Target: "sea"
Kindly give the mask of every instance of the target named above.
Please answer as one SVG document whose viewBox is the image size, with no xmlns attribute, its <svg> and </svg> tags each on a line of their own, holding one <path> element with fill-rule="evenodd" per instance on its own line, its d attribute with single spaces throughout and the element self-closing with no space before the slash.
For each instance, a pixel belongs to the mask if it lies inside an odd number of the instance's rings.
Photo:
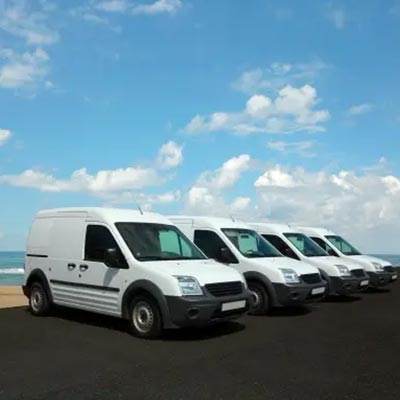
<svg viewBox="0 0 400 400">
<path fill-rule="evenodd" d="M 24 252 L 13 251 L 11 252 L 0 252 L 0 285 L 7 286 L 5 285 L 15 286 L 22 285 L 23 280 L 24 268 L 23 269 L 24 261 Z M 373 255 L 391 262 L 395 266 L 400 266 L 400 255 L 392 255 L 377 254 Z"/>
</svg>

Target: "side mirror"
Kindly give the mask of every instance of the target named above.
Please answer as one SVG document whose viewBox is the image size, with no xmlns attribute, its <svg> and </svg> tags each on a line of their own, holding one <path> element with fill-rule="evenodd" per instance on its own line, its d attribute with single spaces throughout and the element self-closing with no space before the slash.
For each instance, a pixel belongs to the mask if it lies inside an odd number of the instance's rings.
<svg viewBox="0 0 400 400">
<path fill-rule="evenodd" d="M 121 263 L 119 257 L 118 250 L 115 248 L 107 248 L 105 252 L 105 264 L 110 268 L 119 268 L 121 267 Z"/>
<path fill-rule="evenodd" d="M 217 256 L 217 260 L 220 262 L 228 264 L 228 263 L 232 263 L 232 254 L 228 247 L 221 247 L 218 252 Z"/>
</svg>

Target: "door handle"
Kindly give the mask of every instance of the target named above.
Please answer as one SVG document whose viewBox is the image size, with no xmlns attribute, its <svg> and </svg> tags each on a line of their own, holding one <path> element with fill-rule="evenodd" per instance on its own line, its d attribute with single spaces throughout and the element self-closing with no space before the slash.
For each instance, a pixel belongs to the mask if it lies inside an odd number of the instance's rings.
<svg viewBox="0 0 400 400">
<path fill-rule="evenodd" d="M 90 267 L 87 265 L 83 265 L 83 264 L 79 266 L 80 271 L 85 271 Z"/>
<path fill-rule="evenodd" d="M 68 270 L 74 270 L 72 269 L 76 268 L 76 264 L 72 263 L 69 263 L 67 266 Z"/>
</svg>

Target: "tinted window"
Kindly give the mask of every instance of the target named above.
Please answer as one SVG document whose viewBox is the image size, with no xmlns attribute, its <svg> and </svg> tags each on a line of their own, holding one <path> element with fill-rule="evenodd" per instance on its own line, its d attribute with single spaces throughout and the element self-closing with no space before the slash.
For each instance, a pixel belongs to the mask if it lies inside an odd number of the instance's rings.
<svg viewBox="0 0 400 400">
<path fill-rule="evenodd" d="M 331 246 L 322 239 L 318 237 L 311 237 L 311 239 L 315 242 L 329 254 L 333 255 L 337 255 L 335 251 L 333 250 Z"/>
<path fill-rule="evenodd" d="M 181 236 L 179 235 L 177 231 L 173 230 L 163 230 L 159 232 L 159 238 L 161 251 L 165 253 L 181 255 L 185 257 L 192 257 L 192 251 L 191 247 L 187 242 L 182 240 Z"/>
<path fill-rule="evenodd" d="M 252 258 L 265 257 L 280 257 L 282 256 L 270 243 L 266 241 L 259 235 L 255 231 L 246 229 L 221 229 L 224 233 L 239 251 L 246 257 Z"/>
<path fill-rule="evenodd" d="M 297 255 L 295 253 L 287 244 L 286 242 L 279 237 L 275 235 L 265 234 L 266 235 L 261 235 L 269 242 L 278 250 L 284 255 L 295 259 L 299 259 Z"/>
<path fill-rule="evenodd" d="M 336 235 L 330 235 L 325 237 L 329 240 L 329 242 L 345 255 L 360 255 L 361 253 L 349 243 L 341 237 Z"/>
<path fill-rule="evenodd" d="M 307 236 L 303 234 L 297 233 L 283 233 L 289 240 L 301 253 L 307 257 L 311 257 L 326 256 L 328 255 L 323 249 Z"/>
<path fill-rule="evenodd" d="M 121 267 L 126 267 L 127 265 L 126 261 L 117 243 L 108 228 L 100 225 L 89 225 L 86 230 L 85 251 L 85 260 L 92 261 L 101 262 L 105 262 L 106 249 L 117 249 L 118 253 L 118 257 L 121 263 Z"/>
<path fill-rule="evenodd" d="M 149 223 L 124 223 L 116 223 L 118 230 L 135 258 L 141 261 L 164 260 L 195 259 L 204 259 L 205 257 L 184 235 L 178 228 L 172 225 Z"/>
<path fill-rule="evenodd" d="M 194 233 L 194 242 L 209 258 L 218 259 L 219 255 L 220 249 L 227 247 L 221 238 L 214 232 L 206 230 L 196 230 Z"/>
</svg>

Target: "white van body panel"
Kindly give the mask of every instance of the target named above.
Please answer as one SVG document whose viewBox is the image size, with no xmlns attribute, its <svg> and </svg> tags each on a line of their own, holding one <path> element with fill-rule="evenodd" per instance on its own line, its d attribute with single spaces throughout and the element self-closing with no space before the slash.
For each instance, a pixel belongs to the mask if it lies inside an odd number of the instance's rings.
<svg viewBox="0 0 400 400">
<path fill-rule="evenodd" d="M 342 253 L 339 249 L 332 245 L 326 237 L 328 235 L 336 235 L 336 233 L 330 230 L 324 228 L 304 227 L 298 227 L 299 231 L 309 236 L 314 236 L 319 238 L 328 244 L 338 254 L 341 259 L 345 259 L 357 264 L 363 267 L 367 271 L 371 272 L 375 272 L 375 269 L 372 263 L 378 263 L 384 266 L 392 266 L 391 262 L 375 257 L 363 254 L 357 255 L 347 255 Z"/>
<path fill-rule="evenodd" d="M 237 228 L 238 229 L 253 229 L 251 226 L 241 221 L 224 218 L 211 217 L 175 216 L 170 216 L 169 219 L 178 226 L 181 231 L 193 241 L 194 237 L 194 233 L 196 229 L 202 229 L 211 231 L 216 233 L 239 261 L 239 264 L 230 264 L 243 274 L 250 271 L 258 272 L 267 276 L 273 283 L 285 283 L 283 276 L 279 268 L 284 268 L 293 269 L 299 276 L 305 274 L 319 273 L 317 269 L 312 264 L 290 259 L 285 257 L 249 258 L 243 256 L 237 248 L 233 244 L 223 233 L 221 229 Z"/>
<path fill-rule="evenodd" d="M 254 223 L 248 224 L 260 234 L 273 234 L 278 236 L 287 244 L 300 260 L 324 271 L 330 276 L 340 276 L 336 265 L 344 265 L 350 270 L 355 270 L 360 269 L 359 265 L 349 260 L 345 260 L 332 256 L 308 257 L 302 254 L 284 235 L 284 233 L 305 233 L 297 229 L 285 224 Z"/>
<path fill-rule="evenodd" d="M 152 282 L 160 289 L 163 295 L 181 297 L 182 295 L 175 275 L 190 276 L 198 280 L 199 284 L 239 281 L 245 285 L 245 280 L 240 273 L 213 260 L 157 261 L 139 261 L 134 257 L 114 224 L 118 222 L 137 222 L 173 225 L 171 221 L 161 215 L 147 212 L 143 214 L 139 211 L 101 208 L 67 208 L 48 210 L 39 212 L 32 224 L 28 239 L 25 263 L 25 286 L 31 272 L 36 269 L 43 271 L 48 281 L 52 297 L 55 304 L 118 316 L 122 316 L 122 301 L 125 290 L 132 283 L 143 280 Z M 129 269 L 108 268 L 104 263 L 84 260 L 84 250 L 87 225 L 100 225 L 108 228 L 128 263 Z"/>
<path fill-rule="evenodd" d="M 149 268 L 174 276 L 183 275 L 195 276 L 199 283 L 203 286 L 210 283 L 214 283 L 216 277 L 223 273 L 225 282 L 236 281 L 238 280 L 238 273 L 233 269 L 218 263 L 211 259 L 207 259 L 205 260 L 197 260 L 167 261 L 162 263 L 152 261 L 146 262 Z"/>
</svg>

